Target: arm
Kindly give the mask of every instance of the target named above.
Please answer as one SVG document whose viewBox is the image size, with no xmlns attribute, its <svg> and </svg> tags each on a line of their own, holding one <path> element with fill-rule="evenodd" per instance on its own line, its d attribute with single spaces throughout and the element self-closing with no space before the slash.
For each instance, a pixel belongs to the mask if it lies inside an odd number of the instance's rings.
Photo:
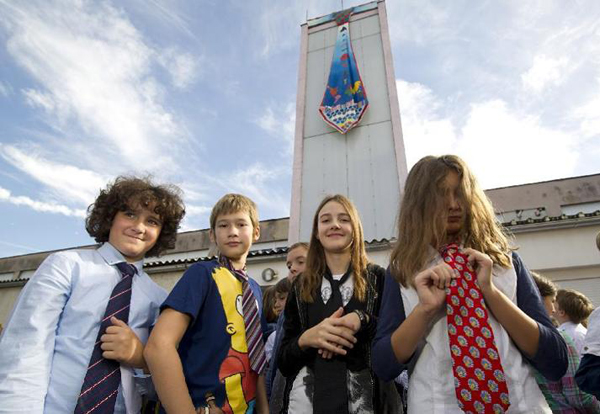
<svg viewBox="0 0 600 414">
<path fill-rule="evenodd" d="M 600 399 L 600 356 L 589 354 L 584 354 L 581 360 L 581 362 L 575 376 L 575 379 L 580 389 Z"/>
<path fill-rule="evenodd" d="M 531 276 L 519 256 L 513 252 L 513 263 L 517 276 L 517 307 L 536 322 L 539 332 L 539 337 L 537 351 L 533 357 L 524 356 L 544 377 L 552 381 L 558 381 L 566 372 L 568 365 L 568 356 L 567 345 L 560 334 L 552 323 L 545 309 L 539 292 Z"/>
<path fill-rule="evenodd" d="M 425 336 L 429 330 L 429 326 L 436 314 L 445 302 L 446 294 L 445 290 L 450 284 L 451 279 L 455 277 L 451 268 L 444 262 L 433 267 L 426 269 L 415 276 L 414 284 L 419 298 L 419 302 L 401 325 L 395 330 L 391 336 L 392 347 L 397 361 L 404 364 L 409 360 L 415 351 L 419 343 Z"/>
<path fill-rule="evenodd" d="M 297 306 L 296 289 L 292 289 L 288 297 L 285 308 L 284 313 L 283 335 L 279 349 L 277 353 L 277 360 L 278 366 L 282 374 L 287 377 L 293 375 L 310 362 L 316 355 L 316 349 L 303 350 L 298 345 L 298 340 L 302 332 L 300 317 Z"/>
<path fill-rule="evenodd" d="M 161 314 L 152 332 L 144 351 L 144 356 L 153 377 L 153 381 L 160 400 L 165 409 L 169 413 L 183 413 L 192 414 L 196 412 L 184 377 L 182 364 L 177 350 L 179 343 L 190 323 L 192 317 L 167 307 Z"/>
<path fill-rule="evenodd" d="M 419 303 L 406 318 L 399 285 L 388 270 L 385 280 L 383 295 L 377 328 L 377 333 L 373 343 L 373 368 L 376 374 L 384 380 L 389 381 L 398 376 L 414 353 L 419 343 L 428 331 L 430 322 L 445 301 L 445 288 L 453 276 L 450 266 L 441 264 L 425 270 L 415 277 L 415 287 L 419 296 Z"/>
<path fill-rule="evenodd" d="M 60 317 L 70 294 L 72 265 L 64 256 L 51 255 L 41 265 L 21 293 L 0 342 L 0 394 L 2 398 L 0 412 L 13 413 L 42 413 L 49 382 L 51 365 L 55 344 L 55 337 Z"/>
<path fill-rule="evenodd" d="M 256 400 L 257 414 L 269 414 L 269 406 L 266 394 L 265 376 L 263 372 L 263 374 L 259 376 L 256 392 Z"/>
<path fill-rule="evenodd" d="M 111 359 L 134 368 L 139 368 L 148 373 L 147 365 L 143 356 L 144 345 L 131 328 L 124 322 L 112 316 L 111 321 L 112 325 L 107 328 L 105 334 L 101 336 L 103 355 L 104 358 Z"/>
<path fill-rule="evenodd" d="M 477 279 L 485 300 L 486 305 L 497 320 L 506 330 L 519 349 L 529 357 L 531 357 L 536 354 L 538 348 L 539 338 L 539 330 L 536 321 L 523 312 L 523 311 L 499 290 L 496 287 L 493 282 L 492 272 L 493 262 L 489 256 L 473 249 L 465 249 L 465 253 L 468 257 L 469 262 L 474 265 L 477 271 Z"/>
</svg>

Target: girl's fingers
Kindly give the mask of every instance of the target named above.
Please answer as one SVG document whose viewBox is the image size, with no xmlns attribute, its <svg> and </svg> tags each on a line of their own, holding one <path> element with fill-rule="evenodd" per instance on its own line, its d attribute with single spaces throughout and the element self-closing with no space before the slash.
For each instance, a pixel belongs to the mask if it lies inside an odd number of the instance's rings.
<svg viewBox="0 0 600 414">
<path fill-rule="evenodd" d="M 336 335 L 330 334 L 328 334 L 324 339 L 328 342 L 334 345 L 336 345 L 336 344 L 349 349 L 353 348 L 353 343 L 349 341 L 342 337 Z"/>
</svg>

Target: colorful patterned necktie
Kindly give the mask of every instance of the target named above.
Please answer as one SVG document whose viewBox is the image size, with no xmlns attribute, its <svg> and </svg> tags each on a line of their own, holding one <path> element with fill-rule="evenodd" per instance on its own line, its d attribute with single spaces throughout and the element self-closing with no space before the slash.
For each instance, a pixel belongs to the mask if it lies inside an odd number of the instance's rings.
<svg viewBox="0 0 600 414">
<path fill-rule="evenodd" d="M 507 384 L 492 330 L 488 320 L 488 312 L 478 283 L 476 274 L 457 244 L 453 243 L 442 248 L 440 253 L 445 262 L 452 268 L 458 277 L 452 281 L 446 295 L 448 332 L 457 400 L 460 408 L 466 413 L 504 413 L 510 405 Z"/>
<path fill-rule="evenodd" d="M 114 360 L 105 359 L 102 355 L 101 342 L 100 338 L 105 332 L 107 327 L 112 325 L 110 319 L 114 316 L 126 323 L 128 322 L 132 283 L 133 276 L 137 273 L 137 269 L 133 265 L 123 262 L 115 264 L 121 273 L 122 278 L 112 291 L 101 323 L 88 368 L 74 412 L 76 414 L 104 414 L 113 413 L 119 387 L 121 381 L 120 364 Z"/>
<path fill-rule="evenodd" d="M 258 303 L 249 284 L 248 277 L 244 269 L 238 270 L 234 268 L 230 260 L 226 257 L 221 255 L 218 261 L 242 282 L 242 292 L 243 290 L 242 305 L 243 315 L 246 334 L 246 339 L 251 368 L 259 375 L 263 372 L 266 366 L 266 362 L 265 345 L 263 339 Z"/>
</svg>

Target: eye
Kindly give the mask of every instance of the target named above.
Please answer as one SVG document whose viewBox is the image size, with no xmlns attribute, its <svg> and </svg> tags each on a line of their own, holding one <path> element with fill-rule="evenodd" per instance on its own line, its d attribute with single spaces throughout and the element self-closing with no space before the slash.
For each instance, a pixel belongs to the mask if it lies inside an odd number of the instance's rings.
<svg viewBox="0 0 600 414">
<path fill-rule="evenodd" d="M 221 223 L 216 227 L 221 228 L 226 228 L 227 226 L 227 224 L 225 223 Z"/>
<path fill-rule="evenodd" d="M 149 219 L 148 222 L 151 226 L 157 226 L 155 227 L 161 226 L 161 224 L 158 220 L 154 219 Z"/>
<path fill-rule="evenodd" d="M 127 217 L 129 217 L 130 218 L 135 217 L 135 213 L 131 211 L 125 211 L 123 214 Z"/>
</svg>

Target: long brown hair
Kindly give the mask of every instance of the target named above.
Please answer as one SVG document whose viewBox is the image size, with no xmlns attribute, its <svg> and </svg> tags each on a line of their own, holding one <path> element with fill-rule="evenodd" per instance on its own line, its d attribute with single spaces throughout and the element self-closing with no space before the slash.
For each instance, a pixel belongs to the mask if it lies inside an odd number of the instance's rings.
<svg viewBox="0 0 600 414">
<path fill-rule="evenodd" d="M 460 180 L 458 194 L 465 217 L 463 225 L 458 237 L 464 246 L 478 250 L 490 256 L 495 263 L 505 267 L 510 267 L 509 254 L 511 250 L 507 235 L 497 220 L 491 203 L 464 161 L 456 155 L 446 155 L 438 157 L 427 156 L 418 161 L 411 170 L 406 181 L 398 222 L 398 239 L 391 256 L 391 270 L 396 280 L 406 287 L 412 286 L 414 277 L 431 259 L 431 246 L 437 250 L 442 246 L 446 236 L 447 214 L 445 179 L 451 171 L 457 173 Z"/>
<path fill-rule="evenodd" d="M 329 202 L 334 201 L 342 205 L 349 216 L 353 231 L 353 240 L 351 246 L 351 266 L 354 277 L 354 295 L 360 302 L 365 300 L 367 285 L 367 270 L 368 258 L 366 253 L 362 226 L 358 212 L 353 204 L 349 199 L 342 195 L 337 194 L 324 198 L 319 205 L 313 219 L 313 223 L 312 232 L 309 245 L 305 270 L 301 275 L 300 282 L 300 295 L 302 300 L 308 303 L 313 303 L 313 294 L 321 284 L 323 275 L 326 271 L 327 267 L 324 248 L 318 238 L 318 220 L 321 209 Z"/>
</svg>

